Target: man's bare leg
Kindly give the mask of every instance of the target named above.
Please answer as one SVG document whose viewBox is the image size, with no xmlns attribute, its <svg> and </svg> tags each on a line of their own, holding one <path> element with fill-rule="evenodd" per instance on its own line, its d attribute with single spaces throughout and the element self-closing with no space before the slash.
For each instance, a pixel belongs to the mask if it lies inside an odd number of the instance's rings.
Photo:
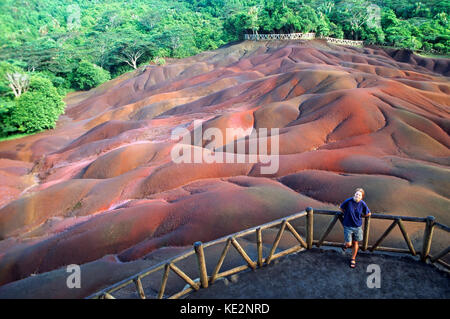
<svg viewBox="0 0 450 319">
<path fill-rule="evenodd" d="M 345 254 L 347 248 L 353 247 L 352 246 L 352 242 L 344 242 L 344 247 L 343 245 L 342 250 Z"/>
<path fill-rule="evenodd" d="M 355 260 L 356 258 L 356 257 L 358 250 L 359 246 L 359 242 L 357 241 L 353 241 L 352 255 L 352 259 Z"/>
</svg>

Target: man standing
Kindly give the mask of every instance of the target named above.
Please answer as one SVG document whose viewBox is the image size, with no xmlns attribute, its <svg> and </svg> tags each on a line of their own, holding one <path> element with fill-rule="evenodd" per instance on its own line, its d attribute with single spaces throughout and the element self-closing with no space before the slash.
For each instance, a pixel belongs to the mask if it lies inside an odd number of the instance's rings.
<svg viewBox="0 0 450 319">
<path fill-rule="evenodd" d="M 365 193 L 362 188 L 357 188 L 353 197 L 346 199 L 340 206 L 341 210 L 344 214 L 343 224 L 344 228 L 345 248 L 343 248 L 344 252 L 346 248 L 353 247 L 352 252 L 352 257 L 350 263 L 351 268 L 356 268 L 356 256 L 358 251 L 359 245 L 359 241 L 363 241 L 362 222 L 362 217 L 366 217 L 372 215 L 366 203 L 362 199 Z"/>
</svg>

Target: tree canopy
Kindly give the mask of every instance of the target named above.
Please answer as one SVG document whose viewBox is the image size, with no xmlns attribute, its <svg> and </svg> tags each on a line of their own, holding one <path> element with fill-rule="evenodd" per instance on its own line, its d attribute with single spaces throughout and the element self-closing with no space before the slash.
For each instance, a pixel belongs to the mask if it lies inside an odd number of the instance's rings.
<svg viewBox="0 0 450 319">
<path fill-rule="evenodd" d="M 19 69 L 31 76 L 36 73 L 49 80 L 62 96 L 69 90 L 88 89 L 106 80 L 149 63 L 163 64 L 166 58 L 180 58 L 190 56 L 206 50 L 213 50 L 227 43 L 243 39 L 244 33 L 273 33 L 314 32 L 318 35 L 359 40 L 372 44 L 380 44 L 444 54 L 450 54 L 450 0 L 293 0 L 136 0 L 124 2 L 117 0 L 46 0 L 1 0 L 0 5 L 0 64 L 0 117 L 16 98 L 5 77 L 7 72 Z"/>
<path fill-rule="evenodd" d="M 67 77 L 82 61 L 89 61 L 107 70 L 114 76 L 137 67 L 157 57 L 184 57 L 206 50 L 215 49 L 231 41 L 242 39 L 244 33 L 270 33 L 315 32 L 320 35 L 362 40 L 367 42 L 448 53 L 450 32 L 449 22 L 450 0 L 424 0 L 420 1 L 398 0 L 177 0 L 134 0 L 125 3 L 117 0 L 100 1 L 84 0 L 79 1 L 67 0 L 3 0 L 0 4 L 0 24 L 3 31 L 0 35 L 0 58 L 29 71 L 49 71 L 59 76 Z"/>
</svg>

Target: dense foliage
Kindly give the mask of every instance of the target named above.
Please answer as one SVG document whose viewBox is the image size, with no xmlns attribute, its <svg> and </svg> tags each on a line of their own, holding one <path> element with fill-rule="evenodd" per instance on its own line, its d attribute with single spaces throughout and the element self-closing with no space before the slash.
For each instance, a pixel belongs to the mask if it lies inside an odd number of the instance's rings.
<svg viewBox="0 0 450 319">
<path fill-rule="evenodd" d="M 97 86 L 102 83 L 109 80 L 110 76 L 109 72 L 98 66 L 90 62 L 86 61 L 81 61 L 76 68 L 72 73 L 70 77 L 70 81 L 73 87 L 77 89 L 83 90 L 87 90 Z"/>
<path fill-rule="evenodd" d="M 57 119 L 64 111 L 65 104 L 58 92 L 49 79 L 38 75 L 34 75 L 30 77 L 28 89 L 22 94 L 10 103 L 0 108 L 0 117 L 2 120 L 2 131 L 3 135 L 13 132 L 17 132 L 34 133 L 45 129 L 54 128 Z"/>
<path fill-rule="evenodd" d="M 5 73 L 17 72 L 17 67 L 30 75 L 37 73 L 50 81 L 61 96 L 71 90 L 85 90 L 96 86 L 109 79 L 147 63 L 165 64 L 165 58 L 190 56 L 205 50 L 215 49 L 229 42 L 242 39 L 244 33 L 269 33 L 314 32 L 319 35 L 350 39 L 363 40 L 367 43 L 388 45 L 443 54 L 448 54 L 450 49 L 450 0 L 338 0 L 334 1 L 326 0 L 131 0 L 126 2 L 117 0 L 1 0 L 0 7 L 0 58 L 3 62 L 0 66 L 0 121 L 18 99 L 12 93 L 5 78 Z"/>
<path fill-rule="evenodd" d="M 46 70 L 64 78 L 79 66 L 80 61 L 85 60 L 106 69 L 114 76 L 160 57 L 184 57 L 206 50 L 215 49 L 228 42 L 241 39 L 245 32 L 274 33 L 303 32 L 313 31 L 321 35 L 364 40 L 368 42 L 419 49 L 434 50 L 444 53 L 448 53 L 450 31 L 449 22 L 450 0 L 336 0 L 135 0 L 126 2 L 115 0 L 77 0 L 2 0 L 0 4 L 0 57 L 31 71 Z"/>
</svg>

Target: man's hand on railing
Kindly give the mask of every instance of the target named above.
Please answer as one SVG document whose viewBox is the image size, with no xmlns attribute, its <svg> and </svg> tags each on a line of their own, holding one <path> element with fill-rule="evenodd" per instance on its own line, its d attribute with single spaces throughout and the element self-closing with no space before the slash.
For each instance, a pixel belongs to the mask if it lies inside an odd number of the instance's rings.
<svg viewBox="0 0 450 319">
<path fill-rule="evenodd" d="M 368 213 L 368 214 L 363 217 L 367 217 L 371 216 L 371 212 Z"/>
</svg>

